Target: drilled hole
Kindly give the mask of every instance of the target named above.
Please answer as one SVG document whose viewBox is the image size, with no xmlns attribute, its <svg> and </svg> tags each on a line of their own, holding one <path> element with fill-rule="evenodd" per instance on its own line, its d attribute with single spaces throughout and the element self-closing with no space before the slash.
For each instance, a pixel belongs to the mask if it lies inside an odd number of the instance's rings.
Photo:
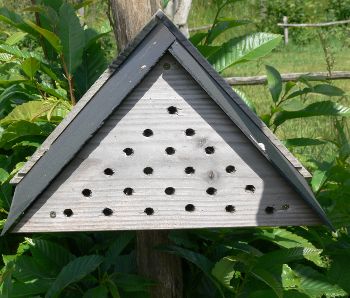
<svg viewBox="0 0 350 298">
<path fill-rule="evenodd" d="M 282 205 L 282 210 L 288 210 L 290 208 L 289 204 L 286 204 Z"/>
<path fill-rule="evenodd" d="M 151 137 L 153 135 L 153 131 L 150 129 L 145 129 L 143 132 L 143 136 L 147 137 Z"/>
<path fill-rule="evenodd" d="M 70 209 L 65 209 L 63 212 L 63 214 L 67 217 L 71 217 L 73 215 L 73 211 Z"/>
<path fill-rule="evenodd" d="M 192 167 L 186 167 L 185 169 L 185 173 L 191 175 L 189 174 L 194 174 L 195 173 L 195 169 Z"/>
<path fill-rule="evenodd" d="M 102 212 L 105 216 L 111 216 L 113 214 L 113 210 L 109 208 L 104 208 Z"/>
<path fill-rule="evenodd" d="M 212 146 L 207 147 L 205 148 L 205 152 L 208 154 L 214 154 L 215 150 L 216 149 Z"/>
<path fill-rule="evenodd" d="M 107 168 L 104 170 L 104 174 L 110 176 L 112 176 L 114 174 L 114 170 L 110 168 Z"/>
<path fill-rule="evenodd" d="M 185 206 L 185 210 L 188 212 L 192 212 L 195 211 L 195 206 L 192 204 L 188 204 Z"/>
<path fill-rule="evenodd" d="M 173 195 L 175 193 L 175 189 L 172 187 L 168 187 L 165 189 L 165 193 L 168 195 Z"/>
<path fill-rule="evenodd" d="M 268 214 L 273 214 L 275 210 L 275 208 L 270 206 L 269 206 L 265 208 L 265 212 Z"/>
<path fill-rule="evenodd" d="M 175 114 L 179 111 L 178 110 L 176 107 L 172 106 L 169 106 L 171 107 L 167 107 L 169 108 L 167 109 L 169 114 Z"/>
<path fill-rule="evenodd" d="M 55 211 L 51 211 L 50 214 L 50 218 L 55 218 L 56 216 L 56 212 Z"/>
<path fill-rule="evenodd" d="M 246 185 L 245 189 L 247 193 L 248 192 L 253 193 L 255 192 L 255 186 L 251 185 Z"/>
<path fill-rule="evenodd" d="M 175 154 L 175 149 L 172 147 L 167 147 L 165 150 L 165 151 L 168 155 L 172 155 Z"/>
<path fill-rule="evenodd" d="M 186 136 L 194 136 L 195 134 L 195 130 L 191 128 L 188 128 L 188 130 L 187 128 L 185 132 Z"/>
<path fill-rule="evenodd" d="M 128 187 L 129 188 L 125 188 L 123 192 L 125 192 L 123 193 L 129 196 L 133 194 L 134 192 L 134 190 L 133 189 Z"/>
<path fill-rule="evenodd" d="M 144 213 L 145 213 L 150 216 L 154 214 L 154 209 L 149 207 L 147 207 L 146 209 L 145 207 Z"/>
<path fill-rule="evenodd" d="M 152 175 L 153 173 L 153 168 L 149 167 L 145 167 L 147 168 L 144 168 L 143 173 L 144 171 L 144 174 L 148 175 Z"/>
<path fill-rule="evenodd" d="M 232 205 L 227 205 L 225 208 L 226 212 L 233 213 L 235 212 L 235 207 Z"/>
<path fill-rule="evenodd" d="M 209 187 L 206 191 L 207 194 L 211 195 L 215 195 L 217 191 L 218 190 L 212 187 Z"/>
<path fill-rule="evenodd" d="M 122 151 L 128 156 L 129 156 L 133 155 L 134 151 L 132 148 L 126 148 Z"/>
<path fill-rule="evenodd" d="M 169 63 L 164 63 L 163 65 L 163 69 L 168 70 L 172 67 L 171 66 Z"/>
<path fill-rule="evenodd" d="M 229 173 L 234 173 L 236 170 L 234 166 L 230 165 L 226 167 L 226 172 Z"/>
<path fill-rule="evenodd" d="M 87 197 L 91 197 L 92 193 L 93 192 L 89 189 L 83 189 L 82 192 L 83 196 Z"/>
</svg>

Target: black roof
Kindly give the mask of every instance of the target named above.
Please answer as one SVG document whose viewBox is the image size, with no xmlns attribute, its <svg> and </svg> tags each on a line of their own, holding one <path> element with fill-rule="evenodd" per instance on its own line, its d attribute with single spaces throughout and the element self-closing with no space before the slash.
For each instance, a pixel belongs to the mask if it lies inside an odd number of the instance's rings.
<svg viewBox="0 0 350 298">
<path fill-rule="evenodd" d="M 80 149 L 84 144 L 98 129 L 123 100 L 139 83 L 166 52 L 170 52 L 174 57 L 192 76 L 259 150 L 285 178 L 305 201 L 319 216 L 326 225 L 332 226 L 301 173 L 308 173 L 295 158 L 281 143 L 259 118 L 247 106 L 241 99 L 198 51 L 165 15 L 162 11 L 158 11 L 152 19 L 87 92 L 64 120 L 60 124 L 13 179 L 12 183 L 17 184 L 9 215 L 5 224 L 2 234 L 6 233 Z M 118 90 L 118 94 L 111 95 L 111 89 Z"/>
</svg>

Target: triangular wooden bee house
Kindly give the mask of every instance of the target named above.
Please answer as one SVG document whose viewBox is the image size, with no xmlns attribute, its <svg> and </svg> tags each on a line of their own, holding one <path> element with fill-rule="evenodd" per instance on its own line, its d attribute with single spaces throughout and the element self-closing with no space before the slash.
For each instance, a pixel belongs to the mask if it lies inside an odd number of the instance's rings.
<svg viewBox="0 0 350 298">
<path fill-rule="evenodd" d="M 17 185 L 14 198 L 4 232 L 11 228 L 15 232 L 82 231 L 164 229 L 219 227 L 306 225 L 324 223 L 329 224 L 323 211 L 315 199 L 302 174 L 307 172 L 248 107 L 243 102 L 167 18 L 159 11 L 153 19 L 86 94 L 13 180 Z"/>
</svg>

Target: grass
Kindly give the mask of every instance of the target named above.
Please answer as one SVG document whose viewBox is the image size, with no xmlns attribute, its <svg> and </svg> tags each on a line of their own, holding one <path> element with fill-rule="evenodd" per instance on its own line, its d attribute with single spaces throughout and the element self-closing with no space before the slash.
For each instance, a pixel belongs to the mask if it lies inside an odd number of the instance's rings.
<svg viewBox="0 0 350 298">
<path fill-rule="evenodd" d="M 282 73 L 327 71 L 327 66 L 323 49 L 317 33 L 314 29 L 304 29 L 307 30 L 306 34 L 310 34 L 314 37 L 311 43 L 302 46 L 293 43 L 293 40 L 288 46 L 282 45 L 276 50 L 268 56 L 260 60 L 238 65 L 227 70 L 222 74 L 225 76 L 252 76 L 265 74 L 265 64 L 272 65 Z M 306 119 L 297 119 L 285 122 L 277 131 L 277 135 L 282 139 L 301 137 L 309 137 L 313 138 L 318 137 L 331 138 L 334 134 L 333 121 L 335 120 L 328 117 L 314 117 Z M 349 37 L 339 28 L 325 33 L 327 42 L 327 47 L 329 52 L 334 61 L 333 70 L 350 70 L 350 57 Z M 216 8 L 212 0 L 194 0 L 189 20 L 189 28 L 210 24 L 214 19 Z M 267 86 L 261 85 L 259 86 L 239 86 L 238 89 L 244 92 L 255 105 L 259 116 L 270 111 L 271 99 Z M 331 145 L 321 145 L 323 146 L 307 147 L 293 149 L 292 152 L 301 158 L 305 162 L 310 159 L 314 159 L 319 161 L 330 159 L 334 153 L 335 148 Z M 257 12 L 252 5 L 250 1 L 237 2 L 237 3 L 224 11 L 222 16 L 240 19 L 249 19 L 256 18 Z M 235 36 L 257 31 L 254 25 L 250 25 L 245 27 L 239 27 L 231 30 L 221 36 L 218 41 L 219 44 Z M 343 89 L 350 95 L 350 80 L 333 81 L 333 84 Z M 350 99 L 346 97 L 339 100 L 346 106 L 350 106 Z M 327 100 L 331 99 L 323 96 L 313 96 L 311 100 Z M 347 131 L 349 132 L 350 122 L 348 121 Z"/>
</svg>

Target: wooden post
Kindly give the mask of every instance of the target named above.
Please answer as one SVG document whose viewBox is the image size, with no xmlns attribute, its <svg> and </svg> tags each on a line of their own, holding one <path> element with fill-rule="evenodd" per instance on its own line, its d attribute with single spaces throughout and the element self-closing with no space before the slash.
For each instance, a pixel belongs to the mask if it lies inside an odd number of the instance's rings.
<svg viewBox="0 0 350 298">
<path fill-rule="evenodd" d="M 137 245 L 136 249 L 138 270 L 139 274 L 157 282 L 157 285 L 151 289 L 151 298 L 183 298 L 183 287 L 181 259 L 173 255 L 158 251 L 155 247 L 159 245 L 168 243 L 168 231 L 137 231 Z M 111 13 L 110 17 L 116 38 L 119 50 L 123 50 L 127 45 L 150 19 L 155 12 L 160 8 L 160 0 L 109 0 Z"/>
<path fill-rule="evenodd" d="M 289 33 L 288 22 L 288 18 L 289 17 L 285 16 L 283 18 L 283 24 L 285 25 L 284 28 L 284 35 L 285 45 L 288 45 L 289 41 Z"/>
</svg>

